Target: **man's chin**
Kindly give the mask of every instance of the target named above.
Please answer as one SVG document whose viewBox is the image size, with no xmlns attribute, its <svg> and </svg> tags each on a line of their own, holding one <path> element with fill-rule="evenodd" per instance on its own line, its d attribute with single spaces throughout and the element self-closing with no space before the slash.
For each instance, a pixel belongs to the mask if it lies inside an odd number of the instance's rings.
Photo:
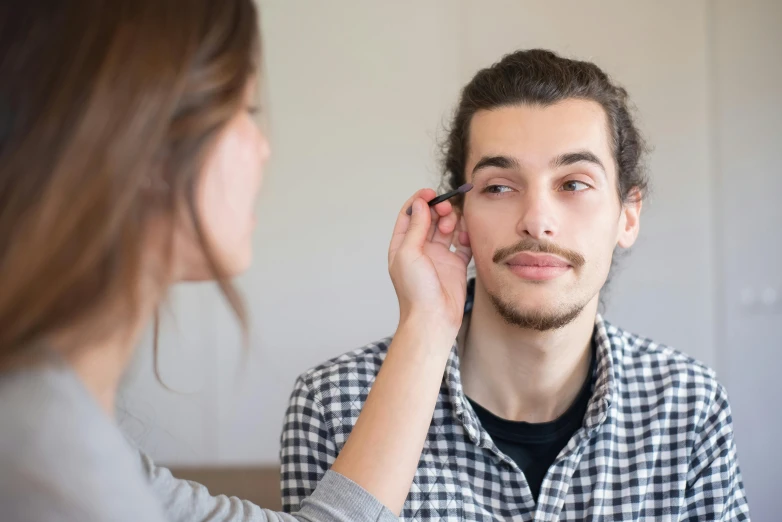
<svg viewBox="0 0 782 522">
<path fill-rule="evenodd" d="M 584 305 L 574 305 L 569 307 L 535 306 L 527 302 L 523 308 L 494 295 L 490 294 L 490 298 L 498 314 L 509 324 L 524 329 L 529 329 L 539 331 L 548 331 L 563 328 L 577 318 L 584 309 Z"/>
</svg>

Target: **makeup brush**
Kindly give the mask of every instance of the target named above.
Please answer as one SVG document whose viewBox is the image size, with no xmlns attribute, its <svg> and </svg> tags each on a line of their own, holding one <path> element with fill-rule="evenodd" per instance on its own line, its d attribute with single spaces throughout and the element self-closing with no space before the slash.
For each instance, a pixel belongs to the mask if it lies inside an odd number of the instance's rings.
<svg viewBox="0 0 782 522">
<path fill-rule="evenodd" d="M 428 204 L 430 208 L 438 204 L 454 197 L 460 194 L 465 194 L 473 188 L 472 184 L 467 183 L 454 190 L 433 198 Z M 406 210 L 407 215 L 412 215 L 412 206 Z"/>
</svg>

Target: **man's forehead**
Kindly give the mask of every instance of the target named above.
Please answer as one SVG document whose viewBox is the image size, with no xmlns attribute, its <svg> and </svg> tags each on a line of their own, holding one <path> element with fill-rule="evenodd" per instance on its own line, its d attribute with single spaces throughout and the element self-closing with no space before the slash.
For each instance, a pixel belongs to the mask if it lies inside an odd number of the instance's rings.
<svg viewBox="0 0 782 522">
<path fill-rule="evenodd" d="M 555 157 L 576 150 L 587 150 L 599 157 L 607 166 L 613 165 L 607 117 L 602 107 L 595 101 L 570 99 L 549 106 L 533 105 L 515 105 L 476 112 L 471 121 L 468 154 L 468 171 L 482 157 L 496 155 L 513 156 L 522 164 L 548 163 Z"/>
</svg>

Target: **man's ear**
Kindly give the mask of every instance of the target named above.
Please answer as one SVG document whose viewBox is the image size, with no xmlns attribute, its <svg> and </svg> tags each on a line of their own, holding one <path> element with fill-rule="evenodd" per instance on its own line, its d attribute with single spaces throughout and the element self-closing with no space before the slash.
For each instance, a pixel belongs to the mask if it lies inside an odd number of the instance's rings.
<svg viewBox="0 0 782 522">
<path fill-rule="evenodd" d="M 636 188 L 631 191 L 627 199 L 627 202 L 623 204 L 620 217 L 620 225 L 617 240 L 617 244 L 623 248 L 630 248 L 635 242 L 639 232 L 640 226 L 640 216 L 642 208 L 642 194 L 640 190 Z"/>
<path fill-rule="evenodd" d="M 466 247 L 470 247 L 471 246 L 465 218 L 464 218 L 463 214 L 460 214 L 458 223 L 457 228 L 457 236 L 456 238 L 460 244 Z"/>
</svg>

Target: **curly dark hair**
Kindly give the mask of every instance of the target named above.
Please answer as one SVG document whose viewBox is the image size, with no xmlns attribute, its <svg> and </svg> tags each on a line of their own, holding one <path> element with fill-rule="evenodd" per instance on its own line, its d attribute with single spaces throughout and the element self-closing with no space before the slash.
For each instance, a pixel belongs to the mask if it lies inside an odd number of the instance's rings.
<svg viewBox="0 0 782 522">
<path fill-rule="evenodd" d="M 471 120 L 476 111 L 521 104 L 548 106 L 567 99 L 591 100 L 600 104 L 606 112 L 618 177 L 617 190 L 620 201 L 624 203 L 646 196 L 648 188 L 648 177 L 642 160 L 647 150 L 644 140 L 633 121 L 627 91 L 613 82 L 606 73 L 593 63 L 568 59 L 546 50 L 534 49 L 514 52 L 493 65 L 478 72 L 463 90 L 443 148 L 443 179 L 446 189 L 453 190 L 466 182 L 465 167 Z M 457 206 L 461 206 L 463 198 L 453 200 Z"/>
</svg>

